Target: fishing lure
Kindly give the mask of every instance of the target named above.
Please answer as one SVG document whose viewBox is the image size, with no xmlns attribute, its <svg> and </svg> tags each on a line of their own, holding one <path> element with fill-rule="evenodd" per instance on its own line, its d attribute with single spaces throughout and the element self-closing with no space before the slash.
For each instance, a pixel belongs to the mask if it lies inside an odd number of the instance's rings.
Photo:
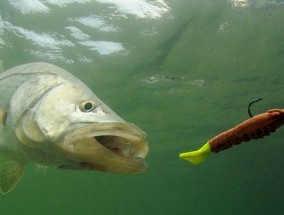
<svg viewBox="0 0 284 215">
<path fill-rule="evenodd" d="M 199 164 L 205 160 L 212 152 L 217 153 L 221 151 L 243 142 L 247 142 L 253 139 L 259 139 L 269 135 L 284 124 L 284 109 L 271 109 L 264 113 L 253 116 L 251 115 L 250 108 L 251 104 L 260 100 L 262 100 L 258 99 L 251 102 L 248 107 L 248 111 L 251 118 L 244 121 L 235 127 L 228 130 L 216 136 L 211 139 L 198 150 L 190 152 L 185 152 L 180 154 L 179 157 L 188 161 L 194 164 Z"/>
</svg>

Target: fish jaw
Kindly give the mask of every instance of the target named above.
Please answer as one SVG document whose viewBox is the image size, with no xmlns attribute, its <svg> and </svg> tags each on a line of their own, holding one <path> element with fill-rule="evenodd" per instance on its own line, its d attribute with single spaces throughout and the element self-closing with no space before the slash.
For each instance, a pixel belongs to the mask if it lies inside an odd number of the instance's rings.
<svg viewBox="0 0 284 215">
<path fill-rule="evenodd" d="M 91 123 L 71 130 L 61 137 L 61 140 L 57 141 L 56 149 L 65 159 L 67 163 L 57 166 L 62 169 L 85 169 L 116 173 L 138 173 L 147 171 L 148 166 L 144 159 L 148 152 L 148 145 L 145 141 L 146 134 L 144 132 L 134 125 L 126 122 L 120 123 Z"/>
</svg>

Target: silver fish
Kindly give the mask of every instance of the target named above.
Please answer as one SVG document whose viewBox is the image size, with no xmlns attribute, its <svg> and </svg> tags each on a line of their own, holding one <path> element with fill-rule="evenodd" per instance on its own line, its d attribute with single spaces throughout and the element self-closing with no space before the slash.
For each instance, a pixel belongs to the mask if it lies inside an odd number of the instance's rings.
<svg viewBox="0 0 284 215">
<path fill-rule="evenodd" d="M 82 169 L 97 170 L 116 173 L 130 173 L 143 172 L 148 168 L 144 159 L 148 152 L 148 145 L 145 141 L 146 134 L 133 124 L 126 122 L 115 113 L 96 96 L 85 84 L 63 69 L 51 64 L 39 62 L 21 65 L 0 73 L 0 193 L 6 193 L 13 189 L 21 177 L 24 171 L 25 164 L 30 161 L 41 165 L 58 167 L 62 169 Z"/>
</svg>

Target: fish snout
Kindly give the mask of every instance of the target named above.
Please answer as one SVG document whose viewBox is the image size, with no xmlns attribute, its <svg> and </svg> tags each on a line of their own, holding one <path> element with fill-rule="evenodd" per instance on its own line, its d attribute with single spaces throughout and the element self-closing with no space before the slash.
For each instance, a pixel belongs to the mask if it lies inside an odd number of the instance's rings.
<svg viewBox="0 0 284 215">
<path fill-rule="evenodd" d="M 67 169 L 87 169 L 118 173 L 135 173 L 144 172 L 147 170 L 148 166 L 144 159 L 147 155 L 149 150 L 147 142 L 145 140 L 146 134 L 136 126 L 132 124 L 123 122 L 125 123 L 99 123 L 86 125 L 67 133 L 61 142 L 57 146 L 67 159 L 72 162 L 61 165 L 60 168 Z"/>
</svg>

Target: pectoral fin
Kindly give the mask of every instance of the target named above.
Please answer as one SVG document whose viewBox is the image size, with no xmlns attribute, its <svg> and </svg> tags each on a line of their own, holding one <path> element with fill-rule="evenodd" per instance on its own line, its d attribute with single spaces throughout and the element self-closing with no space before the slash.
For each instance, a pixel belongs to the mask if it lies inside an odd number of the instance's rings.
<svg viewBox="0 0 284 215">
<path fill-rule="evenodd" d="M 7 112 L 5 110 L 1 109 L 0 110 L 0 125 L 3 126 L 5 125 L 7 116 Z"/>
<path fill-rule="evenodd" d="M 24 170 L 24 163 L 18 162 L 20 161 L 13 160 L 5 156 L 0 154 L 0 193 L 4 194 L 10 191 L 15 187 L 17 183 L 20 179 L 23 174 Z"/>
</svg>

